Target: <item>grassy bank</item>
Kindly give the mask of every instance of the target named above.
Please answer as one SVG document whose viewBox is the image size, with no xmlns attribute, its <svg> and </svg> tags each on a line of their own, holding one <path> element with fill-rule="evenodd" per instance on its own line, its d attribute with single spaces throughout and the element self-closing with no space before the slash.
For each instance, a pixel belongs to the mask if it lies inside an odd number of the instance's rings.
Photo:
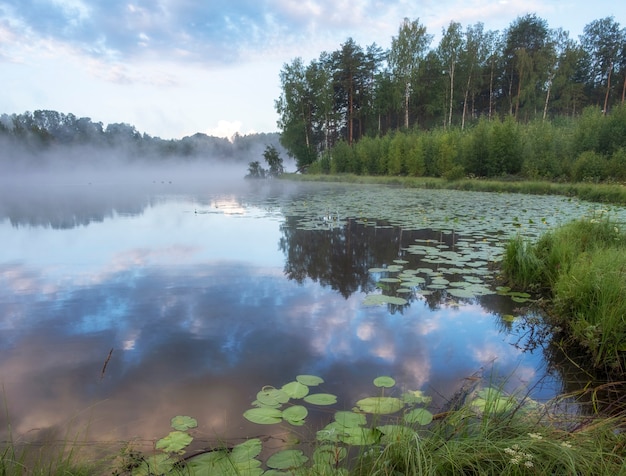
<svg viewBox="0 0 626 476">
<path fill-rule="evenodd" d="M 626 186 L 619 184 L 567 183 L 558 183 L 542 181 L 464 179 L 452 181 L 439 178 L 419 177 L 412 177 L 368 176 L 348 174 L 333 175 L 317 174 L 284 174 L 281 178 L 294 181 L 335 182 L 366 184 L 382 184 L 413 188 L 438 189 L 448 189 L 469 191 L 492 192 L 519 193 L 541 195 L 561 195 L 601 203 L 610 203 L 618 205 L 626 205 Z"/>
<path fill-rule="evenodd" d="M 565 347 L 580 347 L 588 353 L 592 367 L 622 376 L 626 370 L 626 234 L 607 218 L 574 221 L 544 235 L 534 245 L 518 237 L 508 244 L 502 264 L 505 276 L 517 287 L 542 291 L 549 297 L 547 311 L 552 324 L 562 331 L 558 333 Z"/>
</svg>

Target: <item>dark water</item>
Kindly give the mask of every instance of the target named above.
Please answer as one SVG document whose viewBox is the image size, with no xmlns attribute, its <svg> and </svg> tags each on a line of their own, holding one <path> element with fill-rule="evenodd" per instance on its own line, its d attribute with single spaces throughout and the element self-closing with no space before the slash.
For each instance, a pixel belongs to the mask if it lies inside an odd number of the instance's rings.
<svg viewBox="0 0 626 476">
<path fill-rule="evenodd" d="M 394 225 L 373 227 L 356 218 L 332 217 L 329 226 L 310 229 L 299 226 L 302 217 L 284 210 L 323 194 L 341 200 L 341 187 L 318 185 L 231 183 L 205 185 L 201 179 L 188 186 L 156 179 L 140 187 L 64 180 L 44 187 L 17 182 L 5 188 L 0 205 L 0 380 L 7 409 L 0 417 L 0 432 L 7 428 L 8 417 L 14 435 L 32 436 L 45 429 L 63 428 L 70 423 L 89 440 L 155 439 L 168 433 L 170 417 L 181 414 L 194 416 L 205 439 L 221 441 L 264 434 L 282 434 L 285 428 L 256 426 L 241 417 L 263 385 L 281 386 L 301 374 L 316 374 L 325 380 L 320 389 L 340 397 L 336 408 L 351 408 L 356 400 L 373 393 L 372 380 L 379 375 L 393 376 L 401 389 L 422 390 L 433 397 L 433 408 L 443 405 L 469 376 L 477 374 L 543 401 L 564 390 L 559 373 L 545 357 L 550 353 L 521 317 L 510 323 L 502 319 L 521 306 L 508 298 L 492 294 L 470 299 L 449 299 L 442 290 L 429 295 L 411 294 L 406 305 L 363 306 L 364 296 L 377 291 L 375 276 L 367 270 L 404 257 L 407 267 L 433 266 L 401 250 L 421 239 L 444 244 L 459 237 L 428 228 L 408 230 Z M 383 224 L 386 217 L 369 216 Z M 368 196 L 376 200 L 377 187 Z"/>
</svg>

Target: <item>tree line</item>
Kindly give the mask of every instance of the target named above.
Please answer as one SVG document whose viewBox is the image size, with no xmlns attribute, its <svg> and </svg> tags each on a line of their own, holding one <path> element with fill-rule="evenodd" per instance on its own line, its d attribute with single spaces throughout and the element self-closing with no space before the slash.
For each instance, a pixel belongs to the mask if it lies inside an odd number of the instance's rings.
<svg viewBox="0 0 626 476">
<path fill-rule="evenodd" d="M 626 30 L 612 17 L 595 20 L 586 25 L 578 40 L 572 39 L 566 30 L 550 28 L 545 20 L 534 14 L 517 17 L 504 32 L 486 30 L 481 22 L 465 27 L 454 21 L 444 28 L 438 46 L 431 47 L 433 37 L 419 20 L 404 19 L 386 51 L 375 43 L 364 48 L 350 38 L 335 51 L 323 53 L 306 65 L 300 57 L 284 65 L 280 72 L 281 94 L 275 103 L 281 131 L 281 142 L 302 170 L 312 167 L 327 171 L 390 174 L 442 174 L 452 169 L 478 175 L 515 173 L 541 164 L 523 164 L 521 158 L 502 159 L 496 148 L 515 148 L 512 143 L 538 128 L 546 135 L 566 131 L 563 123 L 568 122 L 568 134 L 575 134 L 571 122 L 594 114 L 584 112 L 591 106 L 603 116 L 613 112 L 624 102 L 626 94 Z M 449 150 L 437 152 L 441 159 L 429 158 L 428 146 L 421 147 L 422 158 L 397 158 L 400 150 L 421 148 L 408 142 L 427 141 L 419 136 L 426 130 L 436 133 L 431 146 L 440 138 L 448 149 L 464 147 L 459 138 L 472 136 L 475 147 L 491 148 L 491 164 L 467 163 L 474 159 L 460 158 Z M 363 159 L 376 147 L 384 149 L 395 140 L 394 151 L 374 165 L 371 158 Z M 358 165 L 343 164 L 346 147 L 351 149 Z M 602 128 L 602 119 L 586 118 Z M 558 176 L 564 171 L 551 171 L 547 175 Z M 492 140 L 481 144 L 480 135 Z M 551 121 L 555 126 L 540 125 Z M 512 163 L 496 165 L 501 160 Z"/>
<path fill-rule="evenodd" d="M 95 122 L 86 117 L 78 117 L 71 113 L 67 114 L 51 110 L 38 110 L 19 114 L 0 114 L 0 143 L 5 152 L 0 157 L 3 161 L 21 161 L 24 155 L 13 152 L 21 152 L 36 156 L 41 153 L 52 152 L 71 147 L 89 147 L 102 151 L 110 150 L 123 153 L 128 157 L 156 159 L 178 158 L 197 159 L 217 159 L 239 161 L 243 162 L 251 157 L 260 156 L 265 147 L 272 146 L 283 152 L 278 133 L 265 133 L 245 135 L 236 134 L 230 139 L 211 136 L 199 133 L 179 139 L 166 140 L 137 131 L 134 126 L 124 123 L 113 123 L 106 126 L 101 122 Z M 10 150 L 12 154 L 5 154 Z"/>
</svg>

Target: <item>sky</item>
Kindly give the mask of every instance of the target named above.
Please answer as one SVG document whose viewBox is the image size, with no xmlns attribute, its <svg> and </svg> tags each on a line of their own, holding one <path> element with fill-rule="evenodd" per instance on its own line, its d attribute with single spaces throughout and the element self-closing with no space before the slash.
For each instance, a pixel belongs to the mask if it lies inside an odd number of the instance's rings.
<svg viewBox="0 0 626 476">
<path fill-rule="evenodd" d="M 626 2 L 613 0 L 184 0 L 0 0 L 0 76 L 2 80 L 0 115 L 47 109 L 89 118 L 94 122 L 131 124 L 140 132 L 165 139 L 179 139 L 199 132 L 220 137 L 231 137 L 235 132 L 243 134 L 279 131 L 274 103 L 280 95 L 280 70 L 299 56 L 307 63 L 326 51 L 335 51 L 350 37 L 363 48 L 375 42 L 386 50 L 404 18 L 418 19 L 435 38 L 430 47 L 436 47 L 441 31 L 453 20 L 465 27 L 481 21 L 487 30 L 504 30 L 519 16 L 532 13 L 546 20 L 550 28 L 564 28 L 576 40 L 590 21 L 612 16 L 622 27 L 626 27 Z"/>
</svg>

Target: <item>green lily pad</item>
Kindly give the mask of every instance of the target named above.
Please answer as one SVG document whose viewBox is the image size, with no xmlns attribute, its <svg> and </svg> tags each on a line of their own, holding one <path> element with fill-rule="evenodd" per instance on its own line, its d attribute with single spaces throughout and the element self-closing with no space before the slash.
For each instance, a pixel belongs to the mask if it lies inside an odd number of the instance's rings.
<svg viewBox="0 0 626 476">
<path fill-rule="evenodd" d="M 244 412 L 243 416 L 248 420 L 254 423 L 261 424 L 274 424 L 282 422 L 283 418 L 282 417 L 283 412 L 280 410 L 272 408 L 254 408 L 248 410 Z"/>
<path fill-rule="evenodd" d="M 337 403 L 337 397 L 334 395 L 326 393 L 318 393 L 316 394 L 311 394 L 307 395 L 304 399 L 305 402 L 312 404 L 324 406 L 327 405 L 332 405 Z"/>
<path fill-rule="evenodd" d="M 343 432 L 339 437 L 339 441 L 351 446 L 358 446 L 371 445 L 376 443 L 379 441 L 382 434 L 378 429 L 374 428 L 352 427 L 346 427 Z"/>
<path fill-rule="evenodd" d="M 423 408 L 417 408 L 404 415 L 404 420 L 406 423 L 413 424 L 427 425 L 432 422 L 433 416 L 431 412 Z"/>
<path fill-rule="evenodd" d="M 171 432 L 165 437 L 157 441 L 155 448 L 165 452 L 174 453 L 181 453 L 183 449 L 189 445 L 193 439 L 188 433 L 181 431 L 176 430 Z"/>
<path fill-rule="evenodd" d="M 309 386 L 316 386 L 324 382 L 325 381 L 321 378 L 317 376 L 311 375 L 297 375 L 296 380 L 304 385 Z"/>
<path fill-rule="evenodd" d="M 391 414 L 396 412 L 403 408 L 404 404 L 400 399 L 393 397 L 367 397 L 356 402 L 356 403 L 360 410 L 366 413 L 379 414 Z"/>
<path fill-rule="evenodd" d="M 258 456 L 262 450 L 262 443 L 260 439 L 254 438 L 237 445 L 232 449 L 231 456 L 232 460 L 238 463 L 247 461 Z"/>
<path fill-rule="evenodd" d="M 387 304 L 404 305 L 408 303 L 406 299 L 394 296 L 390 296 L 381 294 L 368 294 L 362 303 L 366 306 L 371 306 Z"/>
<path fill-rule="evenodd" d="M 402 399 L 405 403 L 410 404 L 430 404 L 432 401 L 432 397 L 426 395 L 420 390 L 416 390 L 414 391 L 408 391 L 402 394 Z"/>
<path fill-rule="evenodd" d="M 309 387 L 297 381 L 294 381 L 284 385 L 281 389 L 284 392 L 291 398 L 297 399 L 301 399 L 305 397 L 309 392 Z"/>
<path fill-rule="evenodd" d="M 296 405 L 291 407 L 287 408 L 282 412 L 282 416 L 284 420 L 296 426 L 302 426 L 303 423 L 308 414 L 308 410 L 304 406 Z"/>
<path fill-rule="evenodd" d="M 390 388 L 394 386 L 396 382 L 395 381 L 392 377 L 386 376 L 381 376 L 376 378 L 375 378 L 373 382 L 376 387 L 379 387 Z"/>
<path fill-rule="evenodd" d="M 195 428 L 197 427 L 197 422 L 194 418 L 187 416 L 176 416 L 171 419 L 171 427 L 176 430 L 184 431 L 188 429 Z"/>
<path fill-rule="evenodd" d="M 274 388 L 274 387 L 267 386 L 257 393 L 257 400 L 263 404 L 269 406 L 274 406 L 278 405 L 283 404 L 289 401 L 289 396 L 283 390 Z"/>
<path fill-rule="evenodd" d="M 155 474 L 169 474 L 178 460 L 172 458 L 167 454 L 160 453 L 160 454 L 153 455 L 146 458 L 135 468 L 131 471 L 133 476 L 151 476 Z"/>
<path fill-rule="evenodd" d="M 287 450 L 283 450 L 270 456 L 266 463 L 269 468 L 280 469 L 285 469 L 298 468 L 308 461 L 308 458 L 301 450 L 289 449 Z"/>
<path fill-rule="evenodd" d="M 335 413 L 334 419 L 337 423 L 344 427 L 358 427 L 366 424 L 366 418 L 364 414 L 351 412 L 352 411 L 339 411 Z"/>
</svg>

